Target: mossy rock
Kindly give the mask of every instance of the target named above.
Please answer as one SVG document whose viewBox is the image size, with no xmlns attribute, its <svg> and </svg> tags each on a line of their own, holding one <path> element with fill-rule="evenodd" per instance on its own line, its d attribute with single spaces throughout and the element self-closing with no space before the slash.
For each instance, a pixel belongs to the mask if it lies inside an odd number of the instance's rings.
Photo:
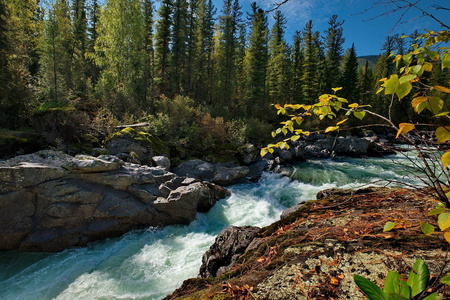
<svg viewBox="0 0 450 300">
<path fill-rule="evenodd" d="M 118 132 L 111 134 L 105 139 L 104 144 L 108 146 L 108 143 L 114 139 L 121 138 L 131 140 L 144 147 L 150 150 L 153 154 L 164 154 L 168 153 L 167 147 L 163 141 L 156 137 L 148 133 L 142 131 L 138 131 L 130 127 L 127 127 Z M 128 152 L 126 151 L 120 151 L 123 152 Z"/>
<path fill-rule="evenodd" d="M 31 153 L 39 150 L 41 147 L 39 143 L 39 136 L 35 133 L 31 131 L 26 130 L 22 131 L 17 130 L 13 131 L 12 130 L 0 129 L 0 158 L 5 158 L 23 154 Z"/>
</svg>

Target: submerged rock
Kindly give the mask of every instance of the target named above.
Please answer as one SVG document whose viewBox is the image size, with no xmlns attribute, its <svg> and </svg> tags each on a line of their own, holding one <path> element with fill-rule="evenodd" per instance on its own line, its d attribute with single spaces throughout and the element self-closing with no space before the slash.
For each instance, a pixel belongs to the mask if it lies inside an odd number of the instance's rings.
<svg viewBox="0 0 450 300">
<path fill-rule="evenodd" d="M 46 150 L 0 162 L 0 250 L 13 249 L 24 251 L 59 251 L 71 246 L 83 246 L 91 241 L 120 235 L 136 228 L 174 224 L 187 224 L 194 220 L 197 211 L 206 212 L 213 206 L 216 201 L 227 196 L 228 191 L 211 183 L 192 180 L 177 176 L 160 167 L 152 167 L 126 163 L 114 156 L 102 155 L 97 158 L 85 155 L 72 157 L 61 152 Z"/>
</svg>

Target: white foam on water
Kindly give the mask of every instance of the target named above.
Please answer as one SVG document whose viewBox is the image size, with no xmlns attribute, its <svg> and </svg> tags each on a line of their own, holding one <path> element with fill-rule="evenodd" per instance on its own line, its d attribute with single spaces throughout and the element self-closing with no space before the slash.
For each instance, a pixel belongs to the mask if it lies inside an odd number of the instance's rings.
<svg viewBox="0 0 450 300">
<path fill-rule="evenodd" d="M 378 158 L 372 159 L 359 159 L 339 158 L 335 160 L 326 160 L 303 163 L 295 166 L 294 180 L 277 174 L 265 173 L 258 183 L 236 185 L 229 188 L 232 194 L 226 199 L 220 201 L 206 214 L 198 214 L 196 220 L 187 226 L 169 226 L 162 229 L 153 228 L 129 233 L 119 238 L 92 243 L 86 248 L 66 250 L 60 253 L 48 254 L 19 253 L 10 251 L 0 253 L 0 299 L 56 299 L 60 300 L 83 299 L 160 299 L 181 285 L 184 279 L 197 276 L 203 254 L 214 241 L 216 235 L 224 228 L 230 225 L 243 226 L 243 225 L 266 226 L 279 219 L 282 210 L 302 201 L 314 199 L 318 191 L 334 187 L 353 188 L 378 179 L 391 179 L 402 180 L 405 172 L 403 168 L 393 165 L 390 160 Z"/>
</svg>

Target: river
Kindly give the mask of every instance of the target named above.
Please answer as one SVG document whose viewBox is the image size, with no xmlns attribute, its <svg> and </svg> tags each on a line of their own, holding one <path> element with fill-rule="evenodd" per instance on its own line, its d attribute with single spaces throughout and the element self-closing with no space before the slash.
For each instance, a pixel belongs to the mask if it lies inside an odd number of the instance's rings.
<svg viewBox="0 0 450 300">
<path fill-rule="evenodd" d="M 198 214 L 196 220 L 188 226 L 169 226 L 162 229 L 153 228 L 131 232 L 121 237 L 93 243 L 84 248 L 69 249 L 59 253 L 21 253 L 14 251 L 0 251 L 0 299 L 40 299 L 160 299 L 181 285 L 184 279 L 197 276 L 203 254 L 214 241 L 216 235 L 224 228 L 230 225 L 243 225 L 266 226 L 279 219 L 282 210 L 302 201 L 314 199 L 317 192 L 332 187 L 354 188 L 379 179 L 396 180 L 414 180 L 405 178 L 409 171 L 391 161 L 407 161 L 400 157 L 362 159 L 340 158 L 332 160 L 321 160 L 297 164 L 292 179 L 271 173 L 265 173 L 258 183 L 241 184 L 230 187 L 231 196 L 219 202 L 207 214 Z"/>
</svg>

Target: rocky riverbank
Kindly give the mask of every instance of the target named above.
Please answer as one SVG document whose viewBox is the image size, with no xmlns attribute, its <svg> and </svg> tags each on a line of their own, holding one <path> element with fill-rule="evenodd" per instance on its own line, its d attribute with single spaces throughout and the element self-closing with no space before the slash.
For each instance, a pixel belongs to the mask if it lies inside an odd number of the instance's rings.
<svg viewBox="0 0 450 300">
<path fill-rule="evenodd" d="M 207 212 L 216 202 L 230 194 L 227 190 L 215 184 L 194 178 L 176 175 L 161 167 L 153 167 L 124 162 L 115 156 L 103 155 L 96 157 L 81 155 L 73 157 L 58 151 L 44 150 L 32 154 L 19 156 L 12 159 L 0 162 L 0 250 L 41 251 L 58 251 L 75 246 L 83 246 L 92 241 L 120 235 L 133 229 L 174 224 L 187 224 L 195 219 L 196 212 Z"/>
<path fill-rule="evenodd" d="M 354 191 L 333 190 L 321 194 L 318 200 L 308 202 L 279 221 L 265 228 L 247 227 L 230 227 L 221 232 L 208 252 L 204 255 L 198 278 L 186 280 L 181 287 L 165 299 L 363 299 L 363 295 L 354 284 L 353 275 L 358 274 L 366 277 L 381 286 L 389 270 L 393 270 L 403 274 L 408 274 L 416 259 L 421 258 L 427 263 L 433 278 L 428 292 L 438 291 L 446 300 L 450 295 L 449 286 L 444 286 L 437 281 L 449 271 L 447 252 L 448 244 L 439 232 L 426 237 L 420 230 L 421 222 L 436 222 L 435 217 L 430 217 L 425 213 L 436 206 L 437 201 L 424 190 L 369 188 L 364 190 Z M 383 232 L 383 226 L 388 221 L 398 222 L 399 226 L 388 232 Z"/>
</svg>

